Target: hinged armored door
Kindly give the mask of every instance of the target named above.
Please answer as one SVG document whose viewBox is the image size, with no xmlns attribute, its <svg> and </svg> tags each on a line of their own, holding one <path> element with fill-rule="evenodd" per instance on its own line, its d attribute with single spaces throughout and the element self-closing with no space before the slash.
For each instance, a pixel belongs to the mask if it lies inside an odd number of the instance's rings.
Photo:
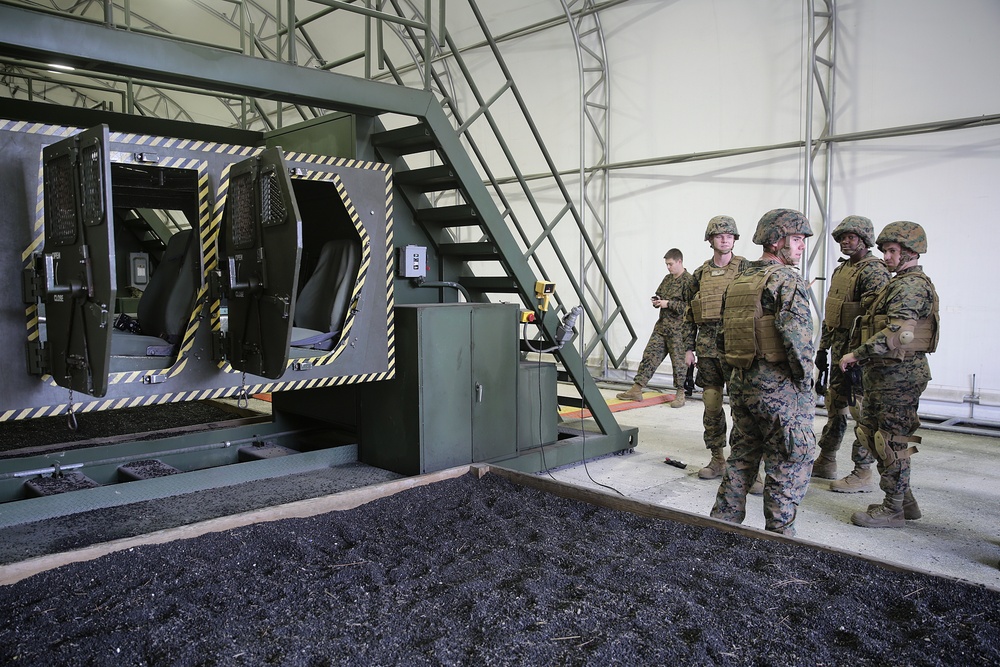
<svg viewBox="0 0 1000 667">
<path fill-rule="evenodd" d="M 271 379 L 281 378 L 287 364 L 302 248 L 302 224 L 281 150 L 276 147 L 231 167 L 224 215 L 223 280 L 229 308 L 228 320 L 227 357 L 233 368 Z"/>
<path fill-rule="evenodd" d="M 51 374 L 55 382 L 61 386 L 97 397 L 105 396 L 108 386 L 113 305 L 116 294 L 114 231 L 112 221 L 111 184 L 107 126 L 98 126 L 43 148 L 44 228 L 43 264 L 44 284 L 42 291 Z"/>
</svg>

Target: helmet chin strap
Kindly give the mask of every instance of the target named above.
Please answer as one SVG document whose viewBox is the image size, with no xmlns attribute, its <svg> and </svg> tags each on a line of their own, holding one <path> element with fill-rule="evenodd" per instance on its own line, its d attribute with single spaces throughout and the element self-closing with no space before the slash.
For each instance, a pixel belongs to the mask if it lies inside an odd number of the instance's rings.
<svg viewBox="0 0 1000 667">
<path fill-rule="evenodd" d="M 919 258 L 919 254 L 903 249 L 900 251 L 900 257 L 895 269 L 891 269 L 892 273 L 897 273 L 902 270 L 911 266 L 914 266 Z"/>
<path fill-rule="evenodd" d="M 773 253 L 780 259 L 783 264 L 790 266 L 795 266 L 797 263 L 793 258 L 789 249 L 787 243 L 780 249 Z"/>
</svg>

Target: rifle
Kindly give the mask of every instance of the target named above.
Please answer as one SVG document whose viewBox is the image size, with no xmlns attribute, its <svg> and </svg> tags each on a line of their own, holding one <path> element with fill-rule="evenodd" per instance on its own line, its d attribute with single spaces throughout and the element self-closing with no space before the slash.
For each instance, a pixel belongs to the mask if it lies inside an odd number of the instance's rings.
<svg viewBox="0 0 1000 667">
<path fill-rule="evenodd" d="M 856 364 L 845 370 L 845 380 L 849 388 L 848 405 L 854 408 L 858 403 L 858 397 L 863 396 L 862 375 L 862 370 L 860 364 Z"/>
<path fill-rule="evenodd" d="M 816 368 L 820 371 L 816 383 L 816 391 L 819 396 L 825 395 L 829 372 L 828 351 L 822 348 L 817 351 L 815 361 Z"/>
</svg>

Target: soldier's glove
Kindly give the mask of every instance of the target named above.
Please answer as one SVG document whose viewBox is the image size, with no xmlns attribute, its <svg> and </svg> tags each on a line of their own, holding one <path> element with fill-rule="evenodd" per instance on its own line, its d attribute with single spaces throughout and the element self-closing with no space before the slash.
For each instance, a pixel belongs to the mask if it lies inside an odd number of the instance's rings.
<svg viewBox="0 0 1000 667">
<path fill-rule="evenodd" d="M 818 395 L 825 395 L 829 372 L 828 353 L 827 349 L 820 349 L 816 352 L 815 365 L 819 372 L 816 383 L 816 391 Z"/>
<path fill-rule="evenodd" d="M 694 366 L 691 365 L 687 367 L 687 372 L 683 387 L 685 391 L 685 395 L 689 397 L 692 396 L 695 388 L 694 375 Z"/>
</svg>

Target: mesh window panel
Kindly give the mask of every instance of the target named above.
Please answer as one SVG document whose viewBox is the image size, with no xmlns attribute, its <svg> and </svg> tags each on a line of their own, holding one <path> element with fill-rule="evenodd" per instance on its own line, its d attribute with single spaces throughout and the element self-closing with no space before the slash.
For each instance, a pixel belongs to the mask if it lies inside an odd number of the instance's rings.
<svg viewBox="0 0 1000 667">
<path fill-rule="evenodd" d="M 261 201 L 262 223 L 265 226 L 278 225 L 284 222 L 286 215 L 286 210 L 279 183 L 276 175 L 273 171 L 266 174 L 262 186 L 261 193 L 262 203 Z"/>
<path fill-rule="evenodd" d="M 253 247 L 256 241 L 253 199 L 254 182 L 250 171 L 234 176 L 231 180 L 227 206 L 230 207 L 232 236 L 235 249 L 241 250 Z"/>
<path fill-rule="evenodd" d="M 101 225 L 104 221 L 103 185 L 102 180 L 103 169 L 102 160 L 102 153 L 99 145 L 84 146 L 81 151 L 82 157 L 81 163 L 83 218 L 86 225 Z"/>
<path fill-rule="evenodd" d="M 73 173 L 73 168 L 69 155 L 62 155 L 50 161 L 46 166 L 45 176 L 46 240 L 55 245 L 71 245 L 75 243 L 77 235 Z"/>
</svg>

